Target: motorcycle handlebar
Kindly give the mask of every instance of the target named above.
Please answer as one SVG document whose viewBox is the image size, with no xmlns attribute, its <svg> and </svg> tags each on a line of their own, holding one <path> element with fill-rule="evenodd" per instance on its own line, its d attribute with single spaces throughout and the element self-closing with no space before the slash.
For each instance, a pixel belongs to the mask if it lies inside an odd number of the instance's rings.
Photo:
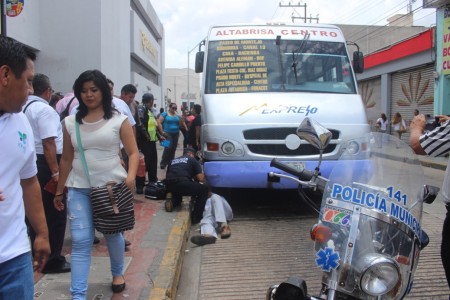
<svg viewBox="0 0 450 300">
<path fill-rule="evenodd" d="M 292 175 L 293 175 L 303 181 L 308 181 L 312 179 L 315 173 L 311 171 L 304 168 L 304 169 L 300 171 L 282 162 L 275 158 L 273 158 L 270 164 L 271 167 L 275 167 Z"/>
</svg>

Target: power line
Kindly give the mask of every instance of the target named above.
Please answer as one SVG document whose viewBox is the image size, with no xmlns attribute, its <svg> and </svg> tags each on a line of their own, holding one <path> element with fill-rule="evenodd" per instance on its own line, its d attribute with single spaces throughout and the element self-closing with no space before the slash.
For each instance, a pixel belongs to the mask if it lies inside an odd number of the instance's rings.
<svg viewBox="0 0 450 300">
<path fill-rule="evenodd" d="M 398 29 L 397 28 L 393 26 L 383 25 L 385 26 L 381 26 L 373 31 L 368 35 L 367 36 L 366 29 L 363 29 L 353 34 L 354 38 L 355 41 L 372 38 L 375 38 L 382 35 L 386 35 L 391 32 Z M 408 15 L 404 15 L 394 20 L 396 21 L 400 21 L 401 19 L 409 17 Z M 419 11 L 423 8 L 419 7 L 412 11 L 412 13 Z M 361 33 L 361 35 L 357 35 Z"/>
<path fill-rule="evenodd" d="M 391 26 L 385 25 L 375 29 L 367 35 L 367 27 L 360 30 L 352 35 L 355 36 L 354 41 L 360 41 L 378 37 L 382 35 L 388 35 L 399 27 L 395 26 Z M 408 0 L 406 6 L 404 1 L 398 4 L 389 10 L 385 12 L 381 16 L 377 16 L 366 26 L 376 26 L 375 24 L 388 18 L 400 13 L 403 9 L 409 9 L 410 3 L 411 5 L 411 0 Z M 358 6 L 357 10 L 346 14 L 348 16 L 358 15 L 371 10 L 375 6 L 380 4 L 378 3 L 372 2 L 368 5 L 362 5 Z M 295 13 L 299 14 L 295 8 L 304 6 L 300 4 L 300 1 L 298 5 L 291 5 L 291 2 L 287 5 L 280 3 L 279 7 L 289 7 L 293 9 Z M 410 14 L 400 16 L 400 17 L 393 21 L 400 21 L 411 16 Z M 417 9 L 411 10 L 411 14 L 419 12 L 422 8 L 420 5 Z M 304 20 L 309 18 L 305 17 L 298 17 Z M 434 13 L 433 12 L 419 19 L 425 18 L 425 17 Z M 343 18 L 338 16 L 342 22 Z M 337 23 L 335 22 L 329 22 L 332 23 Z"/>
</svg>

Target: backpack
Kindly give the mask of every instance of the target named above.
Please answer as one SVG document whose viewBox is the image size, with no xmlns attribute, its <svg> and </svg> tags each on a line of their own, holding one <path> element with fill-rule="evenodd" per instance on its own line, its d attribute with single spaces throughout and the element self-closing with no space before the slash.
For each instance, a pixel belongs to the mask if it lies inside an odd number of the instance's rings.
<svg viewBox="0 0 450 300">
<path fill-rule="evenodd" d="M 71 103 L 72 103 L 75 98 L 74 96 L 69 102 L 66 107 L 61 113 L 60 116 L 60 121 L 63 121 L 65 118 L 66 117 L 70 114 L 70 111 L 69 111 Z"/>
<path fill-rule="evenodd" d="M 150 182 L 145 186 L 144 191 L 144 197 L 152 200 L 162 200 L 166 199 L 166 189 L 165 185 L 162 181 L 158 181 L 156 182 Z"/>
</svg>

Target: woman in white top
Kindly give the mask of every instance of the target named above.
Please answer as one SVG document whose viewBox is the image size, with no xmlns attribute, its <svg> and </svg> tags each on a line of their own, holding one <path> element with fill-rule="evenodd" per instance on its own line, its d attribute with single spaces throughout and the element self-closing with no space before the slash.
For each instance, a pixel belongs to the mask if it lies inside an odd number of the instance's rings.
<svg viewBox="0 0 450 300">
<path fill-rule="evenodd" d="M 82 73 L 75 82 L 74 87 L 75 98 L 81 99 L 78 112 L 64 119 L 63 150 L 59 173 L 60 178 L 54 200 L 55 207 L 59 210 L 63 210 L 62 198 L 64 191 L 64 186 L 68 186 L 68 217 L 70 224 L 72 243 L 72 256 L 71 263 L 72 267 L 71 286 L 72 299 L 86 299 L 91 257 L 91 251 L 94 235 L 93 215 L 90 197 L 91 185 L 95 187 L 105 185 L 107 181 L 125 182 L 130 190 L 134 191 L 134 182 L 139 160 L 139 155 L 132 128 L 126 116 L 122 115 L 112 107 L 111 92 L 106 78 L 99 70 L 90 70 Z M 123 276 L 125 243 L 122 233 L 105 234 L 111 263 L 112 283 L 113 292 L 122 292 L 125 288 L 125 280 Z M 90 182 L 86 178 L 78 149 L 75 131 L 75 122 L 79 123 L 81 141 L 89 171 Z M 127 173 L 121 164 L 121 160 L 119 154 L 121 141 L 129 158 L 129 168 Z"/>
<path fill-rule="evenodd" d="M 398 139 L 401 139 L 401 136 L 404 131 L 401 130 L 402 125 L 404 129 L 406 129 L 406 125 L 404 120 L 403 120 L 401 115 L 398 111 L 394 116 L 393 120 L 392 121 L 393 129 L 396 134 L 396 137 L 397 135 Z"/>
<path fill-rule="evenodd" d="M 388 121 L 385 113 L 381 113 L 381 114 L 380 118 L 378 118 L 376 123 L 377 125 L 378 132 L 385 133 L 387 129 Z"/>
</svg>

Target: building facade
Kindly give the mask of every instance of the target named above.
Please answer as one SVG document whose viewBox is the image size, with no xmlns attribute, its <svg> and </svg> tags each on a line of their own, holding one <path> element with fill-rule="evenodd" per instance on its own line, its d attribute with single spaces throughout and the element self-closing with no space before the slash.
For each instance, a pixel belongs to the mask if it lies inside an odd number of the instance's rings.
<svg viewBox="0 0 450 300">
<path fill-rule="evenodd" d="M 85 0 L 74 1 L 70 0 L 41 0 L 37 1 L 25 1 L 21 13 L 14 17 L 6 17 L 6 34 L 11 37 L 21 42 L 36 52 L 37 58 L 35 65 L 36 72 L 42 73 L 49 76 L 55 91 L 67 92 L 71 91 L 74 81 L 81 72 L 90 69 L 99 69 L 115 83 L 114 93 L 118 95 L 122 86 L 129 83 L 134 84 L 138 90 L 136 98 L 139 102 L 143 93 L 150 92 L 154 94 L 157 106 L 163 105 L 164 49 L 164 28 L 149 0 L 114 1 L 106 0 L 89 1 Z"/>
<path fill-rule="evenodd" d="M 164 80 L 166 88 L 166 107 L 170 103 L 175 103 L 181 108 L 186 109 L 190 109 L 194 104 L 198 104 L 202 105 L 200 93 L 200 74 L 196 73 L 193 69 L 189 69 L 185 68 L 181 69 L 173 68 L 169 68 L 165 70 L 165 76 Z"/>
<path fill-rule="evenodd" d="M 388 19 L 389 24 L 385 26 L 339 25 L 347 40 L 354 42 L 349 44 L 349 53 L 358 50 L 364 52 L 365 71 L 361 74 L 357 74 L 358 88 L 364 103 L 369 125 L 375 131 L 375 124 L 381 113 L 385 113 L 389 121 L 387 133 L 393 133 L 391 122 L 395 113 L 399 111 L 408 126 L 413 117 L 415 108 L 425 115 L 433 116 L 436 50 L 435 45 L 435 36 L 436 32 L 434 27 L 430 28 L 419 26 L 413 26 L 413 14 L 396 15 Z M 409 133 L 402 134 L 402 140 L 409 143 Z"/>
<path fill-rule="evenodd" d="M 408 126 L 413 117 L 415 109 L 432 119 L 434 111 L 434 92 L 436 76 L 435 67 L 436 60 L 435 39 L 435 28 L 430 28 L 418 34 L 393 44 L 383 49 L 376 51 L 365 56 L 365 72 L 358 75 L 359 90 L 365 105 L 369 124 L 373 127 L 381 113 L 385 113 L 390 123 L 395 113 L 399 111 Z M 401 137 L 406 142 L 410 141 L 408 132 Z M 392 132 L 392 127 L 388 126 L 388 132 Z"/>
</svg>

